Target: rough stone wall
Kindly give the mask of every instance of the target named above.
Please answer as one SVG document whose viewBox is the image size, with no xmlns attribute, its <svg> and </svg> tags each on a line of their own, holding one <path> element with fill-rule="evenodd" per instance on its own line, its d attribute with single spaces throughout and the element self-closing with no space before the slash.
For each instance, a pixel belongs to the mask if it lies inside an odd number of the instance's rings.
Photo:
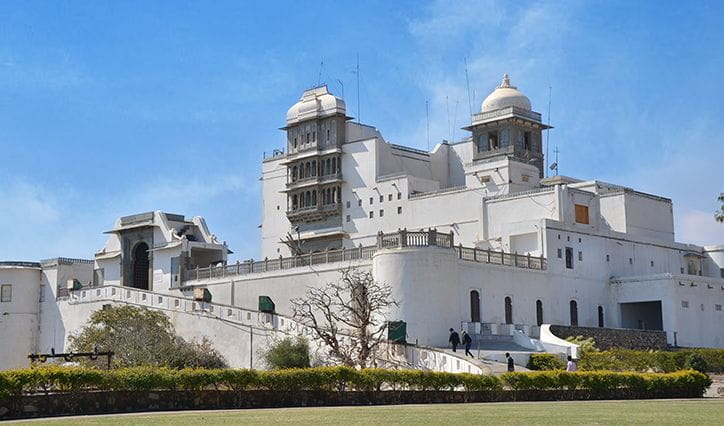
<svg viewBox="0 0 724 426">
<path fill-rule="evenodd" d="M 619 348 L 643 350 L 654 349 L 667 349 L 667 344 L 666 333 L 663 331 L 623 329 L 567 326 L 558 325 L 554 325 L 550 327 L 554 335 L 563 339 L 570 337 L 581 336 L 585 338 L 592 337 L 596 344 L 596 347 L 602 350 L 607 350 L 613 348 Z"/>
</svg>

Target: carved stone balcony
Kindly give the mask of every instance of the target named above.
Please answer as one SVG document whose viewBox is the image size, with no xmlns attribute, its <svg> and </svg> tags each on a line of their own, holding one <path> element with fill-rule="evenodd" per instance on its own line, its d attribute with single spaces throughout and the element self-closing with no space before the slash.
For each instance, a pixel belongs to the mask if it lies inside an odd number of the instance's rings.
<svg viewBox="0 0 724 426">
<path fill-rule="evenodd" d="M 321 205 L 299 208 L 287 211 L 287 217 L 291 223 L 302 221 L 311 221 L 322 220 L 328 217 L 340 214 L 342 206 L 342 203 L 333 203 L 331 204 Z"/>
<path fill-rule="evenodd" d="M 313 176 L 307 177 L 293 181 L 287 182 L 285 192 L 318 185 L 334 183 L 341 183 L 343 180 L 341 171 L 333 174 Z"/>
</svg>

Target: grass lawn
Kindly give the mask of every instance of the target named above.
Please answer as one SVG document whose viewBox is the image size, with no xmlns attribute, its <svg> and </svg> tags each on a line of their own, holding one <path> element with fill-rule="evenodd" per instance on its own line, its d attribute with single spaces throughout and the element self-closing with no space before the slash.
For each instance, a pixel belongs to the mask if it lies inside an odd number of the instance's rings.
<svg viewBox="0 0 724 426">
<path fill-rule="evenodd" d="M 334 424 L 449 424 L 625 424 L 686 424 L 690 425 L 713 424 L 724 424 L 724 399 L 692 400 L 608 401 L 538 402 L 454 404 L 379 406 L 363 407 L 331 407 L 309 408 L 265 409 L 222 411 L 116 415 L 49 419 L 32 422 L 36 424 L 69 425 L 142 424 L 156 425 L 187 424 Z"/>
</svg>

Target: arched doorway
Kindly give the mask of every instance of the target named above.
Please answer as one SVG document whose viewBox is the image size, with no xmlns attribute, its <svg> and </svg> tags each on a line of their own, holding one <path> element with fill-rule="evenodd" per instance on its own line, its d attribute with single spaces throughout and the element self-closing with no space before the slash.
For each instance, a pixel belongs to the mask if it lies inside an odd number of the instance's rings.
<svg viewBox="0 0 724 426">
<path fill-rule="evenodd" d="M 604 327 L 604 311 L 602 306 L 598 306 L 598 326 L 600 327 Z"/>
<path fill-rule="evenodd" d="M 513 324 L 512 313 L 512 299 L 509 297 L 505 297 L 505 323 L 508 324 Z"/>
<path fill-rule="evenodd" d="M 537 325 L 539 326 L 543 324 L 543 308 L 542 301 L 537 299 L 536 304 L 536 317 Z"/>
<path fill-rule="evenodd" d="M 570 303 L 570 325 L 573 326 L 577 326 L 578 324 L 578 316 L 577 303 L 575 300 L 571 300 Z"/>
<path fill-rule="evenodd" d="M 470 293 L 470 304 L 471 322 L 481 322 L 480 315 L 480 296 L 478 290 L 472 290 Z"/>
<path fill-rule="evenodd" d="M 148 246 L 146 243 L 142 242 L 137 244 L 133 251 L 133 258 L 132 279 L 133 277 L 132 287 L 142 289 L 149 290 L 149 269 Z"/>
</svg>

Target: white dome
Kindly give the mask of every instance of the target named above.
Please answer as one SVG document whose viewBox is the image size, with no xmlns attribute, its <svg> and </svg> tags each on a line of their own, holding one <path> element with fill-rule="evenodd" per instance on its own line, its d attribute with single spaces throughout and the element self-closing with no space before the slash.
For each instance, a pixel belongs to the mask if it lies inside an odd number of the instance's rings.
<svg viewBox="0 0 724 426">
<path fill-rule="evenodd" d="M 305 91 L 300 101 L 294 104 L 287 112 L 286 120 L 288 125 L 310 118 L 331 115 L 339 113 L 344 115 L 346 112 L 346 106 L 344 101 L 336 97 L 329 92 L 326 86 L 323 86 Z"/>
<path fill-rule="evenodd" d="M 486 97 L 481 106 L 481 111 L 486 112 L 513 106 L 528 110 L 532 110 L 531 104 L 529 98 L 526 96 L 515 87 L 510 85 L 508 74 L 505 74 L 501 83 L 488 97 Z"/>
</svg>

